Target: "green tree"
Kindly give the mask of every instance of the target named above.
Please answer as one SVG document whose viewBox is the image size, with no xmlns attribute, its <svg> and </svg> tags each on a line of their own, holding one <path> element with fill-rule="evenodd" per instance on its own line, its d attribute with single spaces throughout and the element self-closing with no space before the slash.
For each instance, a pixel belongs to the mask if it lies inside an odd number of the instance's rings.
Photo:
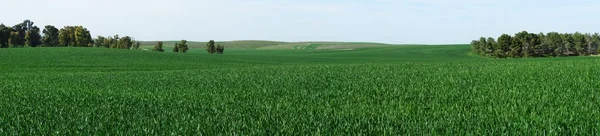
<svg viewBox="0 0 600 136">
<path fill-rule="evenodd" d="M 105 47 L 106 37 L 101 36 L 97 36 L 97 38 L 96 38 L 94 43 L 95 45 L 93 46 L 98 47 Z"/>
<path fill-rule="evenodd" d="M 587 34 L 586 37 L 587 51 L 586 49 L 587 54 L 591 55 L 595 55 L 598 54 L 598 47 L 600 44 L 600 37 L 598 33 L 594 33 L 596 34 Z"/>
<path fill-rule="evenodd" d="M 97 47 L 99 47 L 110 48 L 111 46 L 115 41 L 111 36 L 106 37 L 102 36 L 98 36 L 94 43 L 95 43 Z"/>
<path fill-rule="evenodd" d="M 217 45 L 217 49 L 216 50 L 218 54 L 223 54 L 224 50 L 224 46 L 222 45 Z"/>
<path fill-rule="evenodd" d="M 486 47 L 490 48 L 488 49 L 488 53 L 486 53 L 490 56 L 495 56 L 493 55 L 495 51 L 495 47 L 497 44 L 497 43 L 494 38 L 490 37 L 488 37 L 488 39 L 486 41 Z"/>
<path fill-rule="evenodd" d="M 13 48 L 15 46 L 24 45 L 25 43 L 25 35 L 27 27 L 23 24 L 25 23 L 20 23 L 13 26 L 14 33 L 15 32 L 17 32 L 18 38 L 16 37 L 17 35 L 14 35 L 10 37 L 15 40 L 13 40 L 11 40 L 11 44 L 13 44 Z M 28 20 L 24 21 L 25 22 Z M 20 39 L 18 40 L 15 39 Z"/>
<path fill-rule="evenodd" d="M 516 33 L 514 37 L 507 34 L 504 34 L 499 37 L 496 44 L 493 38 L 484 39 L 483 37 L 478 40 L 473 40 L 471 43 L 472 50 L 481 54 L 499 58 L 508 57 L 542 57 L 555 56 L 594 55 L 600 52 L 599 45 L 600 47 L 600 34 L 597 33 L 593 34 L 583 34 L 578 32 L 572 33 L 566 33 L 550 32 L 546 34 L 542 33 L 534 34 L 523 30 L 522 32 Z"/>
<path fill-rule="evenodd" d="M 542 42 L 548 46 L 548 55 L 553 56 L 560 56 L 564 51 L 565 50 L 562 45 L 562 38 L 559 32 L 548 32 L 545 38 L 546 39 Z"/>
<path fill-rule="evenodd" d="M 530 40 L 526 50 L 526 54 L 529 58 L 529 56 L 535 57 L 539 57 L 540 56 L 539 51 L 544 49 L 540 48 L 542 47 L 541 43 L 542 45 L 541 37 L 540 39 L 539 35 L 532 33 L 529 34 Z"/>
<path fill-rule="evenodd" d="M 179 52 L 179 43 L 175 43 L 175 44 L 173 48 L 173 52 L 177 52 L 175 53 Z"/>
<path fill-rule="evenodd" d="M 41 45 L 41 40 L 40 29 L 36 26 L 34 26 L 26 31 L 26 34 L 25 39 L 26 43 L 25 44 L 29 47 L 36 47 L 40 45 Z"/>
<path fill-rule="evenodd" d="M 478 46 L 480 46 L 479 51 L 480 54 L 485 55 L 490 55 L 490 53 L 492 49 L 491 45 L 490 47 L 488 47 L 487 40 L 485 37 L 480 37 L 479 42 L 480 45 Z"/>
<path fill-rule="evenodd" d="M 163 46 L 163 42 L 160 41 L 154 46 L 153 51 L 164 52 Z"/>
<path fill-rule="evenodd" d="M 18 24 L 14 26 L 13 27 L 13 31 L 11 33 L 9 42 L 12 48 L 13 47 L 19 47 L 23 45 L 25 45 L 25 39 L 24 41 L 26 31 L 22 29 L 24 29 L 24 27 L 22 27 L 22 24 Z"/>
<path fill-rule="evenodd" d="M 480 52 L 479 52 L 481 47 L 480 45 L 480 41 L 478 40 L 472 40 L 470 46 L 471 44 L 472 52 L 476 54 L 480 54 Z M 217 45 L 217 50 L 219 49 Z"/>
<path fill-rule="evenodd" d="M 500 58 L 505 58 L 510 48 L 512 42 L 512 38 L 510 35 L 506 34 L 502 34 L 498 39 L 496 46 L 494 48 L 494 56 Z"/>
<path fill-rule="evenodd" d="M 11 32 L 14 30 L 12 28 L 4 25 L 5 24 L 0 24 L 0 48 L 8 48 L 9 46 L 9 40 L 11 36 Z"/>
<path fill-rule="evenodd" d="M 540 34 L 536 34 L 536 37 L 539 42 L 539 44 L 533 44 L 534 51 L 534 55 L 537 57 L 544 57 L 549 55 L 550 50 L 548 46 L 547 42 L 545 42 L 546 38 L 544 37 L 546 37 L 544 33 L 538 33 Z"/>
<path fill-rule="evenodd" d="M 177 47 L 178 47 L 179 51 L 179 52 L 186 53 L 189 49 L 187 43 L 187 41 L 185 40 L 181 40 Z"/>
<path fill-rule="evenodd" d="M 120 38 L 118 34 L 114 36 L 113 37 L 111 43 L 110 48 L 117 48 L 121 45 L 119 45 Z"/>
<path fill-rule="evenodd" d="M 211 40 L 207 43 L 206 48 L 206 49 L 209 54 L 213 54 L 216 53 L 215 41 L 213 40 Z"/>
<path fill-rule="evenodd" d="M 74 40 L 74 27 L 70 26 L 65 26 L 59 30 L 59 45 L 62 46 L 74 46 L 75 42 L 73 42 Z"/>
<path fill-rule="evenodd" d="M 81 26 L 64 26 L 66 27 L 60 29 L 59 31 L 58 38 L 59 44 L 63 46 L 78 47 L 93 47 L 94 43 L 94 42 L 89 31 L 85 28 Z"/>
<path fill-rule="evenodd" d="M 130 49 L 132 46 L 133 45 L 132 38 L 128 36 L 124 36 L 126 37 L 121 37 L 123 38 L 119 39 L 119 43 L 117 48 L 120 49 Z"/>
<path fill-rule="evenodd" d="M 12 42 L 13 46 L 21 46 L 26 45 L 26 40 L 27 40 L 26 36 L 28 32 L 29 33 L 33 34 L 35 32 L 30 32 L 30 30 L 35 29 L 37 28 L 38 34 L 39 32 L 39 27 L 38 29 L 35 25 L 34 27 L 34 22 L 33 22 L 29 20 L 24 20 L 23 22 L 13 26 L 13 30 L 17 32 L 18 32 L 18 38 L 15 37 L 13 41 Z M 37 44 L 36 41 L 31 41 L 33 45 Z M 31 35 L 31 38 L 37 38 L 33 35 Z"/>
<path fill-rule="evenodd" d="M 585 50 L 585 35 L 579 32 L 577 32 L 572 35 L 574 50 L 574 54 L 577 55 L 587 55 L 587 52 Z"/>
<path fill-rule="evenodd" d="M 9 43 L 11 48 L 19 47 L 23 47 L 23 44 L 25 43 L 21 43 L 22 41 L 21 36 L 19 35 L 21 35 L 19 31 L 14 31 L 10 33 Z"/>
<path fill-rule="evenodd" d="M 78 47 L 91 47 L 90 44 L 93 43 L 90 32 L 85 28 L 81 26 L 76 26 L 75 28 L 74 35 L 75 45 Z"/>
<path fill-rule="evenodd" d="M 42 41 L 43 45 L 49 47 L 54 47 L 59 45 L 59 30 L 55 27 L 51 25 L 46 25 L 44 30 L 43 31 L 44 37 L 43 35 Z"/>
<path fill-rule="evenodd" d="M 530 47 L 529 42 L 531 40 L 529 36 L 529 32 L 525 31 L 524 31 L 517 33 L 513 38 L 512 43 L 510 49 L 511 50 L 510 53 L 512 57 L 526 57 L 530 55 L 529 51 Z"/>
<path fill-rule="evenodd" d="M 565 33 L 566 34 L 562 34 L 561 37 L 562 43 L 559 44 L 562 45 L 563 51 L 561 55 L 564 56 L 568 56 L 575 55 L 574 51 L 575 51 L 574 43 L 573 34 Z"/>
</svg>

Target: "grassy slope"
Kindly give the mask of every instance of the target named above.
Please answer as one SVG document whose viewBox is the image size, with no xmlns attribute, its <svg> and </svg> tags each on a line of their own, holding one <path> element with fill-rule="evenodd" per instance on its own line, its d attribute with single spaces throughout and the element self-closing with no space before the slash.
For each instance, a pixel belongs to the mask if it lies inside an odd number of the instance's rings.
<svg viewBox="0 0 600 136">
<path fill-rule="evenodd" d="M 164 135 L 176 134 L 191 135 L 199 133 L 208 134 L 253 134 L 257 135 L 324 134 L 344 135 L 351 134 L 451 134 L 455 135 L 480 134 L 591 134 L 599 134 L 600 124 L 596 122 L 600 115 L 599 69 L 600 61 L 595 57 L 545 58 L 537 59 L 491 59 L 468 55 L 469 46 L 463 45 L 447 46 L 389 46 L 377 48 L 361 48 L 354 50 L 325 50 L 303 49 L 288 50 L 228 49 L 225 55 L 206 55 L 202 49 L 194 48 L 187 54 L 161 53 L 156 52 L 91 48 L 40 48 L 0 49 L 0 108 L 6 112 L 0 112 L 0 134 L 116 134 Z"/>
</svg>

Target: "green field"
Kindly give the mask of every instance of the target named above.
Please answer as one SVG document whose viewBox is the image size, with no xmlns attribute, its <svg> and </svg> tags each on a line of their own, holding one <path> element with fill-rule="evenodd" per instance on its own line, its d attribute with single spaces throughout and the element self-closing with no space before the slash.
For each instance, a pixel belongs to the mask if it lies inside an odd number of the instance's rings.
<svg viewBox="0 0 600 136">
<path fill-rule="evenodd" d="M 471 55 L 469 45 L 393 45 L 370 43 L 345 43 L 311 42 L 294 43 L 274 42 L 264 44 L 248 42 L 226 45 L 225 55 L 209 55 L 202 49 L 203 43 L 189 43 L 192 48 L 187 54 L 173 53 L 168 49 L 162 53 L 143 50 L 125 50 L 98 48 L 22 48 L 0 49 L 0 135 L 216 135 L 450 135 L 600 135 L 600 57 L 537 58 L 533 59 L 492 59 Z M 152 41 L 144 47 L 150 48 Z"/>
</svg>

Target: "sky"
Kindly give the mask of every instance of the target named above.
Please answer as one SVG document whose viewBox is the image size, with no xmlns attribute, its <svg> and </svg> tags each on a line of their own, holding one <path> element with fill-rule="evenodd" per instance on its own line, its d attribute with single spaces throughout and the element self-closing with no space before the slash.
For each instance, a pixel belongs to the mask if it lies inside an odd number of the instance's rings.
<svg viewBox="0 0 600 136">
<path fill-rule="evenodd" d="M 202 41 L 215 40 L 219 41 L 244 40 L 303 41 L 335 41 L 358 42 L 374 42 L 398 44 L 448 44 L 467 43 L 480 37 L 496 37 L 504 33 L 512 34 L 525 30 L 531 32 L 552 32 L 571 33 L 576 31 L 589 33 L 600 32 L 600 1 L 596 0 L 26 0 L 2 0 L 0 7 L 0 23 L 12 26 L 28 18 L 41 28 L 47 25 L 53 25 L 59 28 L 69 25 L 81 25 L 89 29 L 93 36 L 111 36 L 117 34 L 121 36 L 131 36 L 138 40 L 152 41 L 163 40 L 175 40 Z"/>
</svg>

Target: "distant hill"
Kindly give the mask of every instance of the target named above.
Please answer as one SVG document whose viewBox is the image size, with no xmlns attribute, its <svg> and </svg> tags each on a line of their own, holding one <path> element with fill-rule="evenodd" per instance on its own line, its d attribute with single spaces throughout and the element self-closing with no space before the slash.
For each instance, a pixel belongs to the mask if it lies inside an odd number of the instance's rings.
<svg viewBox="0 0 600 136">
<path fill-rule="evenodd" d="M 350 50 L 360 48 L 375 47 L 379 47 L 392 46 L 392 44 L 377 43 L 361 42 L 288 42 L 272 41 L 250 40 L 242 40 L 238 41 L 217 41 L 216 44 L 219 45 L 223 45 L 227 48 L 254 49 L 290 49 L 313 50 Z M 204 48 L 207 42 L 188 41 L 188 46 L 192 48 Z M 141 48 L 152 48 L 158 41 L 141 41 Z M 180 41 L 163 41 L 163 45 L 165 48 L 169 48 L 175 45 L 177 43 Z"/>
</svg>

